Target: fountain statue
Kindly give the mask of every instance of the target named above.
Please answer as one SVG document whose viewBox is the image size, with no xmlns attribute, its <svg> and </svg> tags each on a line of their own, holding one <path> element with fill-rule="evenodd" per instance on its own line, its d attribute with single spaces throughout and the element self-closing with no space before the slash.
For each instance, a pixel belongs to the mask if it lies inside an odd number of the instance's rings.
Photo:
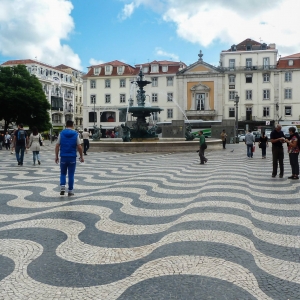
<svg viewBox="0 0 300 300">
<path fill-rule="evenodd" d="M 119 110 L 128 112 L 132 114 L 132 116 L 136 118 L 136 122 L 132 126 L 130 129 L 130 139 L 134 141 L 136 140 L 153 139 L 158 139 L 157 134 L 153 130 L 149 129 L 149 125 L 146 121 L 146 117 L 150 117 L 154 112 L 160 113 L 160 111 L 164 110 L 156 106 L 148 107 L 145 106 L 145 102 L 146 96 L 143 87 L 151 83 L 150 81 L 143 80 L 143 74 L 141 69 L 137 78 L 139 79 L 134 82 L 138 85 L 139 89 L 137 92 L 137 98 L 138 106 L 132 106 L 121 108 Z"/>
<path fill-rule="evenodd" d="M 121 126 L 123 134 L 122 136 L 123 142 L 130 142 L 131 140 L 130 133 L 130 129 L 127 125 L 121 124 Z"/>
<path fill-rule="evenodd" d="M 195 137 L 196 136 L 191 133 L 192 129 L 190 124 L 189 123 L 186 127 L 185 131 L 185 135 L 186 141 L 189 141 L 194 140 Z"/>
<path fill-rule="evenodd" d="M 94 127 L 94 134 L 92 136 L 93 141 L 99 141 L 100 139 L 101 124 L 99 129 L 96 124 L 95 126 L 94 124 L 93 129 Z"/>
</svg>

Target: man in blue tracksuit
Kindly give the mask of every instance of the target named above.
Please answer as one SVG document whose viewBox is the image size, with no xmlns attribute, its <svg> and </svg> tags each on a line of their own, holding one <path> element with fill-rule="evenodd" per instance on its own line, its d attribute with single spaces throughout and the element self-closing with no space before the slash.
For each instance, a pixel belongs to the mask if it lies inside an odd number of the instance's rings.
<svg viewBox="0 0 300 300">
<path fill-rule="evenodd" d="M 55 161 L 58 165 L 59 160 L 58 155 L 60 151 L 60 168 L 61 172 L 60 179 L 60 184 L 61 188 L 60 195 L 65 195 L 66 176 L 68 172 L 68 196 L 73 196 L 74 176 L 76 167 L 76 163 L 77 151 L 78 150 L 80 157 L 80 161 L 84 163 L 83 153 L 80 139 L 78 133 L 74 129 L 74 124 L 72 120 L 68 120 L 66 123 L 66 128 L 59 135 L 55 149 Z"/>
</svg>

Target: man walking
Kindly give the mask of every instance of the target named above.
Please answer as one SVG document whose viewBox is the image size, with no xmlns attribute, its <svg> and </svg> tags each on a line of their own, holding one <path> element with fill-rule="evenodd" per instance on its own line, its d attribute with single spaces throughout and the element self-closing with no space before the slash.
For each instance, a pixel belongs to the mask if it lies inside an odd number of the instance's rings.
<svg viewBox="0 0 300 300">
<path fill-rule="evenodd" d="M 255 144 L 255 139 L 254 135 L 253 135 L 251 130 L 249 130 L 247 134 L 245 136 L 245 143 L 247 147 L 247 154 L 248 158 L 253 158 L 253 154 L 252 149 Z"/>
<path fill-rule="evenodd" d="M 203 164 L 207 162 L 208 161 L 205 157 L 204 154 L 205 150 L 207 147 L 205 140 L 205 136 L 203 135 L 203 131 L 199 131 L 200 143 L 199 155 L 200 157 L 200 164 Z"/>
<path fill-rule="evenodd" d="M 80 140 L 78 133 L 74 129 L 74 124 L 72 120 L 68 120 L 66 123 L 66 129 L 63 130 L 58 137 L 55 149 L 55 163 L 58 164 L 59 160 L 58 156 L 60 151 L 60 187 L 61 185 L 60 195 L 65 195 L 66 176 L 68 172 L 68 196 L 73 196 L 74 176 L 76 167 L 76 163 L 77 149 L 80 155 L 80 161 L 84 163 L 83 153 Z"/>
<path fill-rule="evenodd" d="M 285 138 L 283 133 L 280 128 L 282 128 L 280 124 L 278 124 L 275 129 L 271 132 L 270 137 L 270 141 L 272 144 L 272 155 L 273 161 L 272 159 L 273 165 L 273 170 L 272 175 L 273 179 L 277 174 L 278 164 L 279 162 L 280 172 L 279 177 L 283 179 L 284 169 L 283 161 L 284 157 L 283 144 L 285 142 Z"/>
<path fill-rule="evenodd" d="M 24 153 L 26 148 L 26 146 L 28 143 L 28 136 L 26 132 L 23 128 L 23 124 L 19 124 L 18 126 L 18 130 L 16 130 L 14 136 L 14 140 L 13 142 L 15 146 L 15 150 L 16 158 L 18 162 L 18 165 L 23 166 Z"/>
<path fill-rule="evenodd" d="M 221 136 L 223 147 L 223 149 L 227 149 L 226 148 L 227 134 L 226 133 L 224 128 L 221 134 Z"/>
<path fill-rule="evenodd" d="M 82 134 L 84 146 L 84 150 L 83 151 L 84 155 L 87 155 L 87 152 L 89 148 L 89 133 L 87 132 L 87 128 L 85 128 L 83 133 Z"/>
</svg>

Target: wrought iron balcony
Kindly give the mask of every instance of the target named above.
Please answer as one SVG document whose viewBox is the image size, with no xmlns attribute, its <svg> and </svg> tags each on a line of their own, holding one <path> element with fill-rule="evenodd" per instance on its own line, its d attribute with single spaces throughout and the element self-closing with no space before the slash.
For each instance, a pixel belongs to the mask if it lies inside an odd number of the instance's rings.
<svg viewBox="0 0 300 300">
<path fill-rule="evenodd" d="M 254 65 L 252 66 L 243 66 L 225 67 L 219 67 L 220 70 L 224 72 L 245 71 L 257 71 L 266 70 L 264 71 L 272 70 L 276 69 L 277 65 Z"/>
</svg>

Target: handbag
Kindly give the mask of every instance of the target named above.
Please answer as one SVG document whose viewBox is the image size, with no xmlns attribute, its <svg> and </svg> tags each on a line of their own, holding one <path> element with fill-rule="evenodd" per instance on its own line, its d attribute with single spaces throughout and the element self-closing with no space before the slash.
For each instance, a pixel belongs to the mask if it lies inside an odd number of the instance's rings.
<svg viewBox="0 0 300 300">
<path fill-rule="evenodd" d="M 201 146 L 201 148 L 205 150 L 206 148 L 207 150 L 207 144 L 204 142 Z"/>
<path fill-rule="evenodd" d="M 263 145 L 259 144 L 259 148 L 262 148 L 262 146 Z"/>
<path fill-rule="evenodd" d="M 39 135 L 39 142 L 40 146 L 43 146 L 43 141 L 42 143 L 41 135 Z"/>
<path fill-rule="evenodd" d="M 252 152 L 255 152 L 255 145 L 253 145 L 252 148 Z"/>
</svg>

